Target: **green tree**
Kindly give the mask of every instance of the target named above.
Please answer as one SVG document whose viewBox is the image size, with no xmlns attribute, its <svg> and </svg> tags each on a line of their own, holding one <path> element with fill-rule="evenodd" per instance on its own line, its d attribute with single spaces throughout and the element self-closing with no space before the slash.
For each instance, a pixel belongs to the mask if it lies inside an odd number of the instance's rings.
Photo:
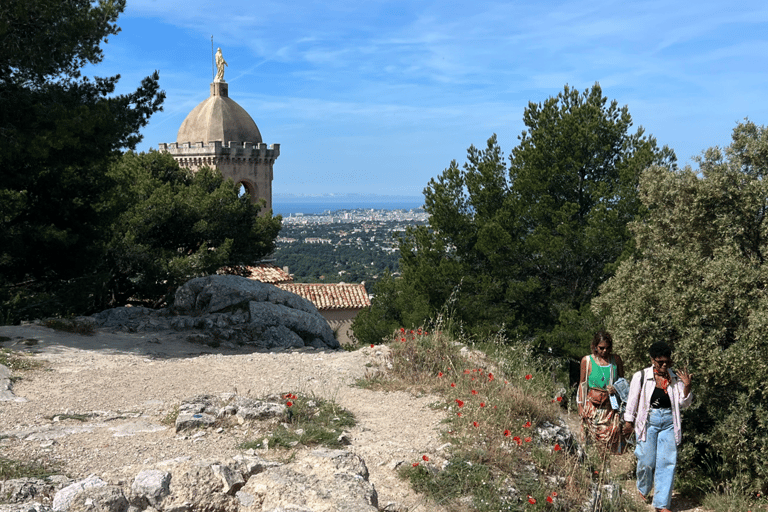
<svg viewBox="0 0 768 512">
<path fill-rule="evenodd" d="M 494 135 L 483 149 L 469 148 L 466 163 L 460 167 L 455 161 L 425 188 L 425 210 L 431 215 L 429 228 L 410 229 L 401 245 L 403 286 L 412 287 L 412 301 L 429 305 L 428 315 L 435 315 L 449 299 L 456 318 L 471 333 L 480 335 L 505 330 L 509 335 L 538 336 L 540 344 L 580 355 L 597 324 L 588 307 L 600 284 L 613 272 L 615 261 L 631 249 L 631 238 L 625 224 L 639 213 L 636 185 L 641 170 L 652 164 L 674 165 L 674 154 L 666 147 L 659 149 L 652 137 L 645 136 L 642 128 L 630 133 L 632 122 L 628 109 L 604 98 L 599 84 L 582 93 L 567 86 L 562 93 L 541 103 L 529 103 L 523 117 L 526 127 L 507 164 Z"/>
<path fill-rule="evenodd" d="M 427 308 L 425 303 L 415 304 L 412 297 L 413 289 L 406 288 L 387 271 L 373 286 L 373 292 L 377 298 L 369 309 L 361 311 L 357 314 L 352 324 L 352 331 L 359 342 L 363 344 L 379 344 L 384 340 L 389 339 L 394 332 L 404 326 L 418 326 L 426 316 Z"/>
<path fill-rule="evenodd" d="M 108 165 L 125 148 L 133 148 L 140 139 L 139 130 L 161 106 L 165 94 L 159 90 L 157 72 L 146 78 L 134 93 L 112 96 L 119 76 L 91 79 L 80 76 L 84 65 L 98 63 L 102 57 L 101 43 L 119 31 L 115 21 L 126 5 L 124 0 L 104 0 L 94 3 L 89 0 L 4 0 L 0 5 L 0 303 L 6 303 L 5 320 L 93 307 L 94 295 L 87 290 L 103 282 L 104 274 L 97 272 L 103 257 L 106 228 L 112 220 L 101 196 L 114 185 L 106 173 Z"/>
<path fill-rule="evenodd" d="M 678 460 L 684 484 L 710 490 L 727 481 L 743 492 L 768 492 L 768 397 L 764 388 L 768 378 L 768 298 L 765 291 L 768 284 L 768 219 L 768 130 L 749 121 L 736 125 L 728 148 L 710 148 L 698 160 L 698 170 L 688 167 L 678 172 L 655 166 L 642 173 L 639 197 L 648 209 L 648 217 L 631 224 L 639 253 L 621 263 L 615 275 L 602 286 L 600 296 L 593 301 L 594 310 L 605 318 L 628 368 L 648 367 L 647 347 L 654 341 L 665 340 L 674 347 L 674 358 L 680 367 L 688 366 L 694 377 L 694 406 L 685 414 L 684 427 L 687 441 Z"/>
<path fill-rule="evenodd" d="M 205 167 L 194 173 L 180 167 L 170 154 L 152 151 L 143 154 L 127 153 L 111 168 L 109 175 L 116 183 L 107 202 L 117 213 L 110 230 L 111 236 L 107 249 L 106 267 L 111 273 L 109 296 L 113 304 L 122 304 L 129 298 L 155 301 L 158 305 L 179 286 L 191 278 L 214 273 L 219 267 L 252 264 L 272 252 L 275 247 L 275 239 L 281 227 L 281 217 L 259 216 L 261 206 L 252 204 L 248 195 L 238 197 L 237 189 L 231 180 L 224 180 L 219 172 Z"/>
</svg>

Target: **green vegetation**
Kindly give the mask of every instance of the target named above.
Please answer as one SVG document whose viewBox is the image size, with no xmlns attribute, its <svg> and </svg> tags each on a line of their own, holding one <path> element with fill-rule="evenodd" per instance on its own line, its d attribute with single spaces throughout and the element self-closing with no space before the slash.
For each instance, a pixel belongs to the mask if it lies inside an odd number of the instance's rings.
<svg viewBox="0 0 768 512">
<path fill-rule="evenodd" d="M 6 366 L 8 368 L 13 371 L 21 371 L 32 370 L 42 368 L 43 364 L 38 361 L 33 360 L 27 355 L 18 353 L 6 348 L 0 348 L 0 365 Z"/>
<path fill-rule="evenodd" d="M 483 151 L 471 146 L 463 169 L 455 163 L 425 189 L 425 209 L 431 214 L 430 225 L 409 230 L 401 245 L 401 279 L 386 277 L 376 284 L 374 305 L 355 319 L 353 330 L 362 343 L 380 343 L 402 324 L 409 330 L 441 315 L 457 319 L 446 331 L 477 341 L 496 335 L 508 347 L 523 346 L 548 356 L 560 372 L 568 361 L 557 356 L 578 357 L 588 352 L 588 340 L 598 327 L 607 326 L 630 373 L 648 365 L 647 348 L 654 340 L 665 340 L 673 344 L 677 366 L 688 367 L 694 376 L 694 406 L 684 414 L 685 441 L 681 449 L 677 488 L 687 494 L 731 494 L 749 500 L 768 493 L 768 424 L 764 383 L 768 380 L 766 273 L 768 193 L 768 129 L 747 121 L 736 126 L 729 147 L 708 149 L 698 160 L 698 169 L 677 170 L 672 153 L 641 133 L 628 134 L 630 119 L 626 110 L 606 103 L 597 86 L 581 95 L 570 89 L 542 104 L 530 104 L 524 119 L 528 128 L 506 166 L 494 137 Z M 367 386 L 382 385 L 382 376 L 372 374 Z M 418 365 L 434 370 L 423 360 Z"/>
<path fill-rule="evenodd" d="M 448 411 L 443 433 L 450 446 L 448 453 L 423 453 L 399 467 L 399 474 L 419 491 L 448 510 L 484 512 L 510 510 L 577 510 L 590 499 L 593 484 L 623 483 L 623 474 L 620 481 L 606 481 L 604 475 L 610 461 L 600 454 L 588 450 L 588 459 L 580 461 L 573 446 L 538 437 L 539 428 L 549 423 L 554 424 L 568 402 L 562 393 L 562 386 L 551 376 L 557 365 L 553 361 L 536 355 L 531 345 L 523 342 L 513 343 L 499 336 L 480 344 L 469 344 L 470 352 L 460 350 L 468 340 L 448 335 L 450 325 L 439 325 L 432 329 L 399 330 L 390 341 L 391 369 L 370 374 L 360 385 L 370 388 L 388 390 L 404 390 L 419 394 L 427 392 L 441 397 L 440 407 Z M 602 510 L 636 510 L 631 493 L 604 502 Z"/>
<path fill-rule="evenodd" d="M 437 314 L 452 297 L 452 314 L 467 332 L 479 338 L 499 331 L 520 338 L 535 337 L 538 347 L 548 347 L 573 356 L 582 355 L 598 323 L 588 307 L 598 288 L 612 273 L 618 260 L 632 250 L 631 236 L 625 225 L 641 211 L 636 188 L 641 171 L 653 163 L 673 169 L 675 157 L 669 148 L 658 149 L 654 139 L 643 134 L 642 128 L 631 134 L 632 121 L 626 106 L 620 108 L 615 101 L 608 103 L 598 84 L 582 93 L 566 86 L 562 93 L 541 103 L 530 103 L 523 117 L 527 127 L 506 163 L 495 136 L 489 138 L 486 149 L 468 148 L 467 161 L 461 168 L 455 161 L 425 188 L 425 209 L 430 215 L 430 225 L 409 229 L 400 245 L 402 280 L 379 284 L 375 306 L 361 314 L 353 327 L 358 340 L 376 343 L 398 326 L 419 326 Z"/>
<path fill-rule="evenodd" d="M 100 294 L 105 226 L 112 220 L 102 194 L 114 186 L 105 171 L 122 148 L 133 148 L 140 139 L 138 132 L 161 106 L 165 94 L 159 90 L 157 72 L 145 78 L 137 90 L 129 94 L 111 96 L 120 76 L 89 79 L 80 75 L 87 64 L 97 64 L 102 58 L 101 44 L 120 31 L 115 22 L 125 6 L 124 0 L 108 1 L 9 0 L 0 6 L 2 36 L 0 42 L 0 221 L 0 319 L 5 322 L 89 309 Z"/>
<path fill-rule="evenodd" d="M 178 285 L 193 277 L 211 273 L 221 266 L 253 263 L 272 251 L 281 217 L 258 216 L 260 207 L 238 196 L 236 186 L 206 168 L 195 174 L 180 169 L 169 155 L 122 153 L 135 147 L 141 138 L 139 131 L 164 100 L 156 72 L 142 81 L 141 86 L 132 94 L 112 96 L 119 76 L 91 79 L 80 76 L 84 67 L 102 60 L 101 44 L 119 31 L 115 21 L 126 5 L 124 0 L 25 1 L 8 0 L 0 8 L 0 133 L 0 323 L 15 323 L 27 319 L 88 314 L 135 299 L 151 306 L 161 306 Z"/>
<path fill-rule="evenodd" d="M 266 440 L 270 447 L 292 448 L 297 445 L 338 447 L 344 444 L 340 439 L 345 428 L 354 426 L 356 422 L 352 413 L 340 407 L 331 401 L 314 397 L 309 397 L 290 394 L 285 396 L 287 408 L 284 420 L 264 438 L 241 444 L 241 449 L 261 448 Z"/>
<path fill-rule="evenodd" d="M 56 467 L 46 463 L 17 461 L 0 457 L 0 481 L 23 478 L 44 478 L 58 473 L 58 469 Z M 2 502 L 2 497 L 0 497 L 0 502 Z"/>
<path fill-rule="evenodd" d="M 587 451 L 580 458 L 574 446 L 538 436 L 539 428 L 553 422 L 574 403 L 565 396 L 562 381 L 567 377 L 557 374 L 558 362 L 538 355 L 531 344 L 499 337 L 477 344 L 445 334 L 449 330 L 438 327 L 433 333 L 423 330 L 399 330 L 388 340 L 391 351 L 391 370 L 372 372 L 359 385 L 373 389 L 409 391 L 418 394 L 428 392 L 441 398 L 440 406 L 448 412 L 444 428 L 445 441 L 451 443 L 448 452 L 420 454 L 398 468 L 400 476 L 433 501 L 452 511 L 580 510 L 591 500 L 590 510 L 639 512 L 648 507 L 636 497 L 634 463 L 630 454 L 620 457 L 607 455 L 592 446 L 581 447 Z M 703 498 L 703 506 L 716 512 L 758 510 L 767 502 L 757 493 L 747 494 L 728 486 L 721 490 L 711 489 Z M 703 495 L 683 485 L 683 499 L 695 500 Z M 469 343 L 470 352 L 460 350 L 460 342 Z M 683 479 L 689 478 L 682 470 L 678 475 Z M 688 427 L 690 419 L 686 417 L 684 427 Z"/>
<path fill-rule="evenodd" d="M 340 244 L 337 239 L 332 239 L 335 243 L 329 244 L 314 244 L 299 242 L 280 244 L 271 257 L 281 266 L 288 266 L 296 282 L 320 282 L 331 283 L 336 282 L 359 283 L 364 281 L 367 289 L 374 282 L 385 274 L 394 272 L 398 267 L 399 253 L 386 252 L 371 244 Z M 311 229 L 312 236 L 322 237 L 328 226 L 317 225 L 310 228 L 302 226 L 302 232 Z M 283 225 L 279 236 L 288 237 L 297 237 L 297 227 Z M 380 232 L 385 233 L 390 231 L 383 225 Z"/>
<path fill-rule="evenodd" d="M 281 217 L 259 216 L 260 206 L 252 204 L 248 196 L 238 197 L 236 188 L 231 180 L 224 180 L 219 172 L 204 168 L 194 173 L 180 168 L 170 154 L 151 151 L 145 154 L 126 153 L 110 168 L 109 175 L 119 185 L 111 191 L 110 202 L 118 213 L 110 228 L 111 238 L 106 247 L 106 266 L 111 273 L 108 289 L 113 301 L 120 305 L 130 298 L 159 304 L 190 278 L 214 273 L 220 267 L 252 263 L 272 252 L 281 221 Z"/>
<path fill-rule="evenodd" d="M 768 395 L 764 384 L 768 381 L 768 301 L 765 296 L 768 247 L 768 130 L 747 121 L 736 126 L 729 147 L 708 149 L 698 160 L 699 169 L 686 168 L 677 172 L 655 166 L 644 171 L 640 184 L 640 196 L 649 213 L 646 219 L 630 224 L 639 252 L 620 264 L 616 275 L 605 284 L 593 304 L 596 312 L 604 317 L 627 367 L 636 369 L 650 365 L 646 350 L 653 341 L 665 340 L 674 346 L 673 358 L 679 367 L 687 367 L 693 375 L 694 405 L 684 415 L 685 444 L 679 457 L 681 483 L 684 487 L 709 492 L 730 488 L 733 493 L 748 495 L 768 493 Z"/>
</svg>

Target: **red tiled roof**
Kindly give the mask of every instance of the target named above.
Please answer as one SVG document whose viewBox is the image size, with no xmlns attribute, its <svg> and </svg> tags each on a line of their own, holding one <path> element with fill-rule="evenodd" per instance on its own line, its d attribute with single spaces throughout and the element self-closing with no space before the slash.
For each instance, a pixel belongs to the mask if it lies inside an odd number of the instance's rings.
<svg viewBox="0 0 768 512">
<path fill-rule="evenodd" d="M 260 263 L 253 266 L 246 266 L 233 269 L 228 267 L 220 270 L 220 273 L 244 275 L 247 278 L 270 284 L 287 283 L 292 282 L 292 277 L 281 268 L 269 263 Z M 244 273 L 239 272 L 244 269 Z"/>
<path fill-rule="evenodd" d="M 356 309 L 362 309 L 371 305 L 370 300 L 363 284 L 330 283 L 326 284 L 306 283 L 280 283 L 275 285 L 282 289 L 296 294 L 311 301 L 319 310 Z"/>
</svg>

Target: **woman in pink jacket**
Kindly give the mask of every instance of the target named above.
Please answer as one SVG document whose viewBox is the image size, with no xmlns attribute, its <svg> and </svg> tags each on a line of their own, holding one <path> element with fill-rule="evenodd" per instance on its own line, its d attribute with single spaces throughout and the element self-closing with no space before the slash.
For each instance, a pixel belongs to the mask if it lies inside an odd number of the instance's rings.
<svg viewBox="0 0 768 512">
<path fill-rule="evenodd" d="M 637 459 L 637 488 L 644 502 L 653 488 L 653 505 L 657 512 L 669 512 L 677 457 L 677 448 L 682 441 L 681 418 L 680 411 L 688 407 L 692 401 L 691 386 L 691 375 L 685 370 L 672 371 L 671 347 L 664 342 L 656 342 L 649 347 L 651 366 L 635 373 L 632 378 L 624 418 L 624 434 L 629 435 L 634 428 L 637 441 L 635 452 Z"/>
</svg>

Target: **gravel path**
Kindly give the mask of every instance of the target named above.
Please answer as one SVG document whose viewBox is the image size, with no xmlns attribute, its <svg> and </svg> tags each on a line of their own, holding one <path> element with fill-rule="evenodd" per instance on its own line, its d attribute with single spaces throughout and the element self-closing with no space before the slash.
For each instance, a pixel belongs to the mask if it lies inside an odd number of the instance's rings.
<svg viewBox="0 0 768 512">
<path fill-rule="evenodd" d="M 287 353 L 236 353 L 188 343 L 169 335 L 112 333 L 100 332 L 91 337 L 58 332 L 36 325 L 0 327 L 0 337 L 12 338 L 0 346 L 32 354 L 45 365 L 45 369 L 13 374 L 22 378 L 13 384 L 13 393 L 20 401 L 0 401 L 0 444 L 5 457 L 22 459 L 43 458 L 57 462 L 70 477 L 81 478 L 94 474 L 112 483 L 126 485 L 141 469 L 153 467 L 157 462 L 181 456 L 226 458 L 240 452 L 238 445 L 257 436 L 245 426 L 182 436 L 161 422 L 182 400 L 201 394 L 235 393 L 255 398 L 287 393 L 317 396 L 332 400 L 353 413 L 359 423 L 351 431 L 352 445 L 348 448 L 365 459 L 382 508 L 392 502 L 411 511 L 437 512 L 442 509 L 426 502 L 395 475 L 395 465 L 401 461 L 414 462 L 426 454 L 439 461 L 443 443 L 438 436 L 444 413 L 431 407 L 438 399 L 431 396 L 416 397 L 402 392 L 385 393 L 366 390 L 353 386 L 371 368 L 384 363 L 388 351 L 387 347 L 363 348 L 353 352 L 304 351 Z M 56 415 L 98 413 L 85 422 L 67 419 L 57 421 Z"/>
</svg>

